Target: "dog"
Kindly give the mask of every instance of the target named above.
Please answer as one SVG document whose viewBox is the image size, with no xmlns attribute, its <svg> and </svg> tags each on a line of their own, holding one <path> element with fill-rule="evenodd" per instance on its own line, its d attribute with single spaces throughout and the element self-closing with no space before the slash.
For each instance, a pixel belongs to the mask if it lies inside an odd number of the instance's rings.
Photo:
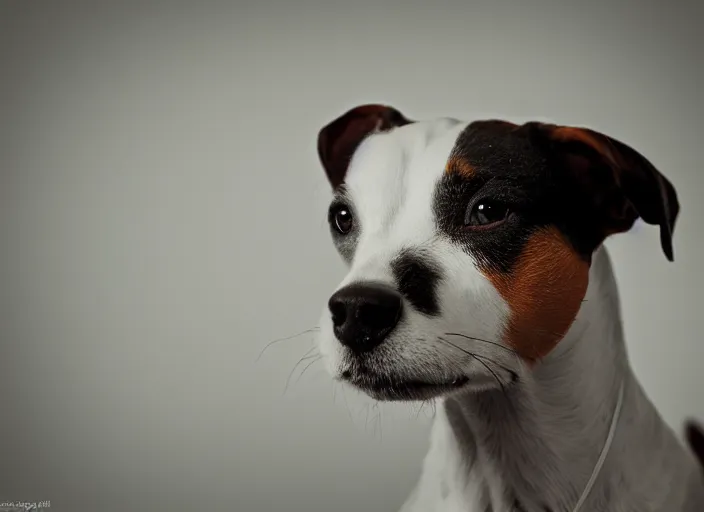
<svg viewBox="0 0 704 512">
<path fill-rule="evenodd" d="M 624 343 L 618 293 L 604 239 L 629 230 L 637 220 L 659 227 L 661 247 L 668 260 L 674 260 L 672 235 L 680 207 L 674 187 L 646 158 L 628 145 L 593 130 L 534 121 L 519 125 L 495 119 L 466 122 L 450 118 L 415 122 L 388 105 L 370 104 L 351 109 L 324 126 L 318 134 L 317 151 L 334 195 L 327 215 L 334 244 L 350 270 L 324 306 L 317 343 L 330 375 L 381 401 L 434 401 L 437 405 L 428 452 L 417 484 L 401 508 L 402 512 L 439 512 L 704 511 L 704 437 L 698 425 L 688 425 L 688 450 L 659 416 L 631 369 Z"/>
</svg>

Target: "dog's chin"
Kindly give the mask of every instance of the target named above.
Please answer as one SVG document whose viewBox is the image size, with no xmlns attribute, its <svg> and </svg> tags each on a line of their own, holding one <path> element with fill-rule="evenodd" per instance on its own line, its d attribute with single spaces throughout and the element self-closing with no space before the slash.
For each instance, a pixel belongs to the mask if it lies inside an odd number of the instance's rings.
<svg viewBox="0 0 704 512">
<path fill-rule="evenodd" d="M 381 401 L 423 401 L 441 397 L 457 392 L 468 386 L 470 382 L 469 378 L 461 376 L 443 381 L 428 381 L 385 376 L 366 373 L 362 374 L 346 371 L 341 374 L 341 379 L 374 399 Z"/>
</svg>

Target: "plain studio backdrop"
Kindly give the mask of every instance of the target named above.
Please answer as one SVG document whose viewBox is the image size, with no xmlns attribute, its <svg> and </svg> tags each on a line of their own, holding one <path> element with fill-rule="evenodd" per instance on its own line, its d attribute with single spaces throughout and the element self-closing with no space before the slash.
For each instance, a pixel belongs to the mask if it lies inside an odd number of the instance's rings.
<svg viewBox="0 0 704 512">
<path fill-rule="evenodd" d="M 588 126 L 621 139 L 642 152 L 676 185 L 683 209 L 675 234 L 675 263 L 669 264 L 660 250 L 657 228 L 639 224 L 632 232 L 609 241 L 621 292 L 626 333 L 633 367 L 667 422 L 680 432 L 684 417 L 704 418 L 702 325 L 704 182 L 702 166 L 702 2 L 486 2 L 263 1 L 239 3 L 19 1 L 0 2 L 0 501 L 51 501 L 51 511 L 396 511 L 418 478 L 433 410 L 375 403 L 331 381 L 320 362 L 303 361 L 288 379 L 297 362 L 313 345 L 311 332 L 273 345 L 257 360 L 267 342 L 315 327 L 325 302 L 346 271 L 329 240 L 325 214 L 330 193 L 314 147 L 319 128 L 349 108 L 365 102 L 387 102 L 414 119 L 434 117 L 536 119 Z"/>
</svg>

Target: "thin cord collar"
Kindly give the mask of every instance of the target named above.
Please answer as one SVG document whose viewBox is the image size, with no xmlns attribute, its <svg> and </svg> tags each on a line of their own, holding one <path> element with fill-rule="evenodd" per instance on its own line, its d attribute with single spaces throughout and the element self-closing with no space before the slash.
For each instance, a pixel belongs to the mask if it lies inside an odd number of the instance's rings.
<svg viewBox="0 0 704 512">
<path fill-rule="evenodd" d="M 607 438 L 591 475 L 579 500 L 574 508 L 574 512 L 578 512 L 586 501 L 591 491 L 602 468 L 612 444 L 622 408 L 624 395 L 624 382 L 622 381 L 619 388 L 618 397 Z"/>
</svg>

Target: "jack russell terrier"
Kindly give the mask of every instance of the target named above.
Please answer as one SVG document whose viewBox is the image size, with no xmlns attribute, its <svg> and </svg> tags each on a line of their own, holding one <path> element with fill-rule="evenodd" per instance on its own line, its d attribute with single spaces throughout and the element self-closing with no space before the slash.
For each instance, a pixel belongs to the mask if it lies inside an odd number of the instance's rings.
<svg viewBox="0 0 704 512">
<path fill-rule="evenodd" d="M 661 245 L 667 259 L 673 260 L 672 233 L 680 207 L 672 184 L 643 156 L 623 143 L 592 130 L 534 122 L 518 125 L 494 119 L 468 123 L 446 118 L 416 123 L 388 105 L 365 105 L 350 110 L 321 129 L 318 139 L 319 156 L 334 193 L 328 216 L 334 243 L 350 270 L 329 300 L 321 319 L 318 345 L 330 374 L 379 400 L 438 402 L 427 455 L 418 484 L 401 508 L 403 512 L 441 512 L 704 511 L 704 437 L 699 427 L 688 425 L 689 451 L 663 421 L 633 374 L 624 344 L 619 299 L 610 261 L 602 242 L 607 236 L 629 230 L 637 219 L 659 226 Z"/>
</svg>

